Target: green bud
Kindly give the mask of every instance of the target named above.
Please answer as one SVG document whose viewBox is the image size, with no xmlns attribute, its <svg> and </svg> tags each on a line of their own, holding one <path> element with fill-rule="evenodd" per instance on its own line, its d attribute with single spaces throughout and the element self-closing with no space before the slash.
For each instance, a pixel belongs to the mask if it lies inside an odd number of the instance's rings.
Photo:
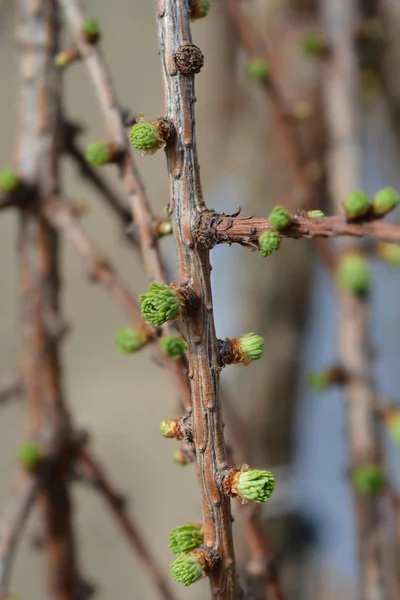
<svg viewBox="0 0 400 600">
<path fill-rule="evenodd" d="M 270 256 L 274 252 L 279 250 L 281 242 L 281 238 L 279 233 L 271 231 L 264 231 L 258 238 L 259 247 L 259 251 L 262 257 L 266 257 Z"/>
<path fill-rule="evenodd" d="M 368 262 L 363 255 L 355 253 L 350 253 L 342 256 L 339 262 L 336 273 L 336 279 L 339 286 L 351 292 L 351 293 L 361 295 L 367 293 L 372 283 L 372 272 Z"/>
<path fill-rule="evenodd" d="M 54 61 L 56 67 L 62 69 L 66 67 L 74 62 L 78 60 L 79 56 L 78 52 L 73 49 L 67 49 L 60 52 L 56 54 Z"/>
<path fill-rule="evenodd" d="M 384 242 L 376 244 L 376 251 L 380 258 L 387 262 L 390 266 L 400 268 L 400 246 L 396 244 L 390 243 L 382 243 Z"/>
<path fill-rule="evenodd" d="M 369 497 L 376 496 L 383 489 L 385 482 L 385 478 L 384 473 L 381 467 L 373 464 L 361 466 L 353 470 L 352 478 L 355 488 L 363 495 Z"/>
<path fill-rule="evenodd" d="M 167 419 L 162 421 L 161 420 L 159 427 L 160 434 L 165 438 L 169 438 L 171 439 L 176 437 L 177 429 L 177 423 L 175 419 Z"/>
<path fill-rule="evenodd" d="M 270 73 L 270 64 L 266 59 L 262 58 L 254 58 L 256 59 L 249 60 L 246 65 L 246 73 L 249 78 L 254 81 L 262 83 L 268 81 Z"/>
<path fill-rule="evenodd" d="M 188 345 L 182 338 L 175 336 L 165 336 L 161 338 L 160 343 L 161 347 L 165 354 L 169 355 L 176 360 L 178 359 L 187 351 Z"/>
<path fill-rule="evenodd" d="M 327 45 L 326 41 L 323 36 L 317 33 L 311 33 L 304 36 L 301 40 L 301 47 L 302 51 L 306 56 L 314 58 L 320 58 L 326 54 L 327 50 Z"/>
<path fill-rule="evenodd" d="M 288 211 L 283 207 L 278 205 L 273 208 L 269 215 L 268 219 L 272 227 L 277 230 L 285 229 L 290 223 L 290 215 Z"/>
<path fill-rule="evenodd" d="M 326 215 L 320 210 L 310 210 L 312 211 L 308 211 L 307 215 L 311 218 L 324 218 Z"/>
<path fill-rule="evenodd" d="M 320 392 L 324 391 L 330 387 L 331 387 L 332 382 L 327 371 L 318 371 L 310 374 L 308 380 L 309 387 L 315 391 Z"/>
<path fill-rule="evenodd" d="M 158 231 L 159 235 L 170 235 L 172 232 L 172 223 L 168 220 L 164 220 L 166 221 L 161 221 L 158 225 Z"/>
<path fill-rule="evenodd" d="M 173 578 L 179 583 L 186 586 L 191 585 L 203 577 L 203 570 L 198 558 L 195 554 L 183 554 L 176 559 L 171 565 L 171 573 Z"/>
<path fill-rule="evenodd" d="M 366 193 L 362 191 L 356 191 L 349 194 L 344 201 L 343 205 L 346 215 L 348 219 L 353 219 L 361 217 L 365 215 L 368 211 L 370 207 L 369 199 Z"/>
<path fill-rule="evenodd" d="M 39 447 L 36 443 L 28 441 L 23 443 L 19 448 L 18 453 L 18 458 L 23 467 L 24 467 L 28 470 L 33 470 L 37 466 L 43 456 Z"/>
<path fill-rule="evenodd" d="M 87 162 L 95 166 L 101 166 L 110 162 L 111 158 L 110 148 L 107 143 L 101 142 L 95 142 L 86 147 L 85 153 L 85 157 Z"/>
<path fill-rule="evenodd" d="M 180 314 L 181 310 L 179 299 L 175 291 L 168 286 L 152 283 L 149 287 L 147 293 L 140 295 L 139 299 L 141 303 L 141 310 L 144 320 L 149 324 L 151 324 L 157 327 L 170 320 L 174 319 Z"/>
<path fill-rule="evenodd" d="M 186 553 L 196 548 L 203 543 L 204 538 L 202 524 L 189 523 L 176 528 L 171 531 L 169 548 L 173 554 L 178 555 L 176 554 Z"/>
<path fill-rule="evenodd" d="M 177 449 L 179 450 L 175 451 L 172 457 L 173 461 L 177 464 L 181 466 L 185 466 L 189 464 L 191 462 L 181 449 Z M 160 426 L 160 432 L 163 436 L 163 434 Z"/>
<path fill-rule="evenodd" d="M 390 437 L 394 444 L 400 447 L 400 409 L 393 409 L 388 411 L 384 418 L 388 433 Z"/>
<path fill-rule="evenodd" d="M 261 503 L 262 502 L 266 502 L 271 496 L 275 488 L 275 478 L 269 471 L 253 470 L 249 470 L 247 471 L 242 471 L 239 476 L 237 482 L 237 489 L 240 496 L 243 499 Z"/>
<path fill-rule="evenodd" d="M 396 207 L 400 200 L 400 196 L 396 190 L 390 187 L 387 187 L 377 192 L 373 200 L 372 206 L 375 215 L 379 216 L 383 216 L 392 211 Z"/>
<path fill-rule="evenodd" d="M 10 169 L 4 169 L 0 171 L 0 189 L 8 193 L 14 192 L 20 185 L 20 181 L 19 177 L 16 172 Z"/>
<path fill-rule="evenodd" d="M 141 328 L 125 328 L 117 331 L 115 339 L 116 346 L 121 353 L 126 355 L 131 354 L 136 352 L 146 345 L 147 341 L 146 336 Z"/>
<path fill-rule="evenodd" d="M 158 127 L 152 123 L 144 121 L 142 121 L 133 125 L 130 131 L 130 140 L 133 147 L 138 150 L 144 153 L 153 153 L 159 148 L 162 141 Z"/>
<path fill-rule="evenodd" d="M 100 29 L 98 21 L 93 19 L 86 19 L 82 27 L 82 32 L 87 35 L 90 36 L 98 36 L 100 33 Z"/>
<path fill-rule="evenodd" d="M 263 353 L 264 349 L 264 338 L 252 332 L 246 334 L 242 336 L 238 339 L 242 356 L 241 362 L 249 362 L 260 359 Z"/>
<path fill-rule="evenodd" d="M 195 2 L 191 10 L 191 14 L 190 16 L 191 20 L 199 19 L 202 18 L 206 17 L 211 7 L 211 4 L 209 0 L 195 0 Z"/>
</svg>

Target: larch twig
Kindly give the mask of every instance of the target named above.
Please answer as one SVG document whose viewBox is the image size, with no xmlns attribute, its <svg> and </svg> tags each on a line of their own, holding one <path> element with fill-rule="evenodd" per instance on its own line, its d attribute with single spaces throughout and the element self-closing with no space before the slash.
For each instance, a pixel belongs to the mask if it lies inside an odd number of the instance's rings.
<svg viewBox="0 0 400 600">
<path fill-rule="evenodd" d="M 6 600 L 9 595 L 9 587 L 14 556 L 17 545 L 30 511 L 33 507 L 37 490 L 37 479 L 25 473 L 19 475 L 15 488 L 1 517 L 0 526 L 0 600 Z"/>
<path fill-rule="evenodd" d="M 208 249 L 199 246 L 195 239 L 195 226 L 206 208 L 202 195 L 195 138 L 194 93 L 194 76 L 178 73 L 174 57 L 178 48 L 191 43 L 190 8 L 188 0 L 156 0 L 159 46 L 165 90 L 165 117 L 169 118 L 175 126 L 176 138 L 166 150 L 170 187 L 170 209 L 178 255 L 180 285 L 190 285 L 199 300 L 196 315 L 183 317 L 183 328 L 188 346 L 189 373 L 192 396 L 192 417 L 198 476 L 201 483 L 204 526 L 204 543 L 219 559 L 210 574 L 211 594 L 213 598 L 237 600 L 239 593 L 233 546 L 230 501 L 221 492 L 218 485 L 218 478 L 227 465 L 219 392 L 219 356 L 213 316 L 209 254 Z"/>
</svg>

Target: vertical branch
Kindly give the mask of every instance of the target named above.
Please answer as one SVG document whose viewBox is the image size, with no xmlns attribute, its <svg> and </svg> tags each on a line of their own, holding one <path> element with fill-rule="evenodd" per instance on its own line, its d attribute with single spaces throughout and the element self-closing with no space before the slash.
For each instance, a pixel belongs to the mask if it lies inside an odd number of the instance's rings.
<svg viewBox="0 0 400 600">
<path fill-rule="evenodd" d="M 58 600 L 73 600 L 77 583 L 77 574 L 71 515 L 71 505 L 67 482 L 70 426 L 69 417 L 64 403 L 58 343 L 58 336 L 54 334 L 54 324 L 61 321 L 59 294 L 60 290 L 59 241 L 57 232 L 46 223 L 40 211 L 52 194 L 59 190 L 58 163 L 60 144 L 61 109 L 60 102 L 60 81 L 54 62 L 59 32 L 58 13 L 55 0 L 19 0 L 19 17 L 18 40 L 22 47 L 22 78 L 18 157 L 19 174 L 32 189 L 29 200 L 21 209 L 20 242 L 20 269 L 23 306 L 22 375 L 30 412 L 31 433 L 40 433 L 49 445 L 57 439 L 57 452 L 51 467 L 51 475 L 45 479 L 40 495 L 46 526 L 45 542 L 48 558 L 48 589 L 51 597 Z"/>
<path fill-rule="evenodd" d="M 201 485 L 204 522 L 204 545 L 214 551 L 218 559 L 217 564 L 210 574 L 211 592 L 213 598 L 234 600 L 238 598 L 238 587 L 233 546 L 230 501 L 220 492 L 217 482 L 219 474 L 227 467 L 221 410 L 219 398 L 219 360 L 213 315 L 210 271 L 209 252 L 195 241 L 195 232 L 200 216 L 206 207 L 202 196 L 194 128 L 194 76 L 178 73 L 174 55 L 180 46 L 191 43 L 189 0 L 157 0 L 156 5 L 159 42 L 165 89 L 165 116 L 171 119 L 177 133 L 175 143 L 166 150 L 171 194 L 170 205 L 178 254 L 180 284 L 191 286 L 199 301 L 198 308 L 194 317 L 184 316 L 183 326 L 188 346 L 189 376 L 191 382 L 193 427 L 198 473 Z"/>
<path fill-rule="evenodd" d="M 331 40 L 332 55 L 325 72 L 325 103 L 327 122 L 331 143 L 331 151 L 329 163 L 329 182 L 332 198 L 338 210 L 343 199 L 349 192 L 363 187 L 359 121 L 361 108 L 358 96 L 358 67 L 354 47 L 354 32 L 358 13 L 355 1 L 337 0 L 333 3 L 325 0 L 323 4 L 326 23 Z M 382 453 L 374 409 L 376 394 L 374 387 L 372 353 L 368 334 L 369 316 L 366 299 L 354 296 L 346 292 L 339 292 L 339 353 L 341 361 L 350 377 L 345 387 L 347 402 L 347 425 L 351 467 L 380 462 Z M 381 600 L 398 598 L 393 549 L 391 540 L 387 533 L 388 522 L 386 513 L 389 500 L 386 492 L 371 498 L 364 497 L 354 489 L 353 495 L 358 551 L 360 564 L 361 598 L 365 600 Z M 351 249 L 351 242 L 342 241 L 337 244 L 341 250 Z"/>
</svg>

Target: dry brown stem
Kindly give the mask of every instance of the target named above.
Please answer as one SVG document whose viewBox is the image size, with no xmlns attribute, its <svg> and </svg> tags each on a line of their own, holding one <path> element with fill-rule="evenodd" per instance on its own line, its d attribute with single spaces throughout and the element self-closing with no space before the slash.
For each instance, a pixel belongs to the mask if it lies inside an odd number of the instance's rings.
<svg viewBox="0 0 400 600">
<path fill-rule="evenodd" d="M 305 213 L 292 215 L 290 226 L 278 233 L 283 237 L 298 239 L 305 238 L 349 236 L 350 237 L 362 237 L 369 236 L 381 241 L 400 243 L 400 225 L 395 224 L 377 219 L 355 222 L 347 222 L 344 216 L 317 218 L 310 217 Z M 210 248 L 221 243 L 238 243 L 253 249 L 257 248 L 258 237 L 265 231 L 273 229 L 266 218 L 256 217 L 234 217 L 227 215 L 219 215 L 210 211 L 202 216 L 197 235 L 199 242 Z"/>
<path fill-rule="evenodd" d="M 173 121 L 177 134 L 175 141 L 166 149 L 168 170 L 170 181 L 170 206 L 178 254 L 180 284 L 191 286 L 198 298 L 197 313 L 192 317 L 186 315 L 183 320 L 183 328 L 188 346 L 189 373 L 192 396 L 192 421 L 198 473 L 202 491 L 204 530 L 204 544 L 218 555 L 218 563 L 209 575 L 212 598 L 236 600 L 239 594 L 233 547 L 230 502 L 220 491 L 217 484 L 218 474 L 227 466 L 219 392 L 219 357 L 213 317 L 209 255 L 208 250 L 197 245 L 195 238 L 195 226 L 206 207 L 202 197 L 194 129 L 194 76 L 178 73 L 174 57 L 179 48 L 192 43 L 190 24 L 190 8 L 187 0 L 156 0 L 159 44 L 165 89 L 165 116 Z"/>
<path fill-rule="evenodd" d="M 2 515 L 0 525 L 0 600 L 7 600 L 9 593 L 9 588 L 12 568 L 15 550 L 29 513 L 33 506 L 37 489 L 37 478 L 24 473 L 19 475 L 14 491 Z"/>
</svg>

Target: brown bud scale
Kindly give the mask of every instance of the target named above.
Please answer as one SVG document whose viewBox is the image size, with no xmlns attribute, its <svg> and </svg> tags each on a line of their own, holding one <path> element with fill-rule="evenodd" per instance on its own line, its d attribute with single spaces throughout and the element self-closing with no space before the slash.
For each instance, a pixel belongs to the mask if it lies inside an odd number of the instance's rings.
<svg viewBox="0 0 400 600">
<path fill-rule="evenodd" d="M 204 64 L 204 56 L 200 48 L 195 45 L 191 44 L 187 44 L 179 47 L 174 56 L 175 63 L 180 73 L 187 75 L 192 75 L 196 74 L 200 72 Z"/>
</svg>

